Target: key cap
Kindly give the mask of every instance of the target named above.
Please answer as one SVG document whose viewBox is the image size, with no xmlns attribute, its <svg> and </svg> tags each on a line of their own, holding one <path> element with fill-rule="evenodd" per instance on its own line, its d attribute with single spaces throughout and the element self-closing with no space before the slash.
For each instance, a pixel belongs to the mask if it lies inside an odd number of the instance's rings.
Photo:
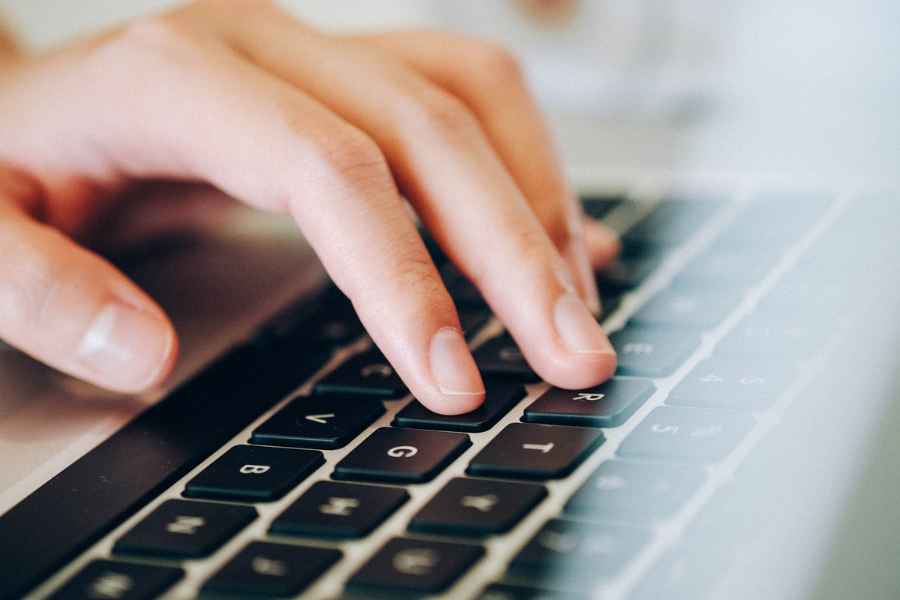
<svg viewBox="0 0 900 600">
<path fill-rule="evenodd" d="M 767 318 L 763 315 L 752 315 L 737 326 L 718 344 L 715 351 L 717 356 L 731 358 L 735 360 L 749 360 L 775 362 L 780 363 L 789 362 L 793 363 L 810 357 L 819 351 L 833 332 L 833 328 L 825 326 L 820 322 L 811 323 L 800 318 L 795 322 L 786 322 L 779 318 L 773 319 Z"/>
<path fill-rule="evenodd" d="M 515 576 L 551 589 L 563 589 L 586 590 L 605 578 L 612 577 L 620 573 L 625 567 L 650 540 L 650 533 L 641 529 L 618 525 L 597 524 L 555 519 L 547 522 L 515 557 L 510 565 L 510 570 Z"/>
<path fill-rule="evenodd" d="M 757 196 L 735 219 L 721 234 L 722 245 L 727 244 L 734 248 L 783 247 L 800 240 L 827 209 L 831 202 L 830 198 L 812 193 L 779 193 L 767 192 Z"/>
<path fill-rule="evenodd" d="M 445 535 L 482 537 L 509 531 L 548 494 L 542 485 L 510 482 L 456 478 L 449 481 L 412 519 L 409 526 L 410 531 Z"/>
<path fill-rule="evenodd" d="M 752 428 L 755 422 L 751 416 L 728 411 L 688 408 L 660 407 L 653 410 L 625 439 L 618 451 L 619 455 L 626 458 L 640 458 L 664 461 L 713 462 L 723 458 L 732 451 Z"/>
<path fill-rule="evenodd" d="M 485 431 L 493 426 L 525 396 L 525 389 L 520 383 L 487 379 L 486 384 L 486 398 L 484 403 L 472 412 L 459 415 L 442 415 L 429 410 L 415 400 L 411 402 L 397 414 L 393 425 L 403 427 L 471 432 Z"/>
<path fill-rule="evenodd" d="M 728 561 L 723 559 L 728 555 L 724 553 L 711 552 L 694 544 L 679 543 L 669 550 L 663 556 L 646 574 L 628 596 L 628 600 L 657 600 L 661 598 L 668 600 L 693 600 L 709 598 L 716 582 L 727 570 Z"/>
<path fill-rule="evenodd" d="M 182 500 L 169 500 L 164 502 L 130 530 L 117 540 L 113 548 L 114 553 L 152 556 L 171 559 L 187 559 L 204 557 L 211 554 L 257 517 L 257 512 L 253 507 Z"/>
<path fill-rule="evenodd" d="M 611 193 L 607 194 L 592 194 L 581 197 L 582 206 L 585 214 L 597 220 L 601 220 L 609 213 L 620 206 L 626 199 L 624 194 L 616 193 Z"/>
<path fill-rule="evenodd" d="M 470 339 L 474 338 L 487 323 L 492 316 L 489 310 L 482 308 L 469 308 L 465 307 L 458 309 L 458 314 L 462 330 L 466 338 Z"/>
<path fill-rule="evenodd" d="M 301 482 L 325 461 L 320 452 L 305 450 L 293 450 L 242 445 L 233 447 L 194 478 L 187 483 L 183 496 L 197 498 L 244 500 L 258 502 L 273 501 L 281 497 Z"/>
<path fill-rule="evenodd" d="M 501 584 L 494 583 L 482 590 L 481 595 L 477 596 L 477 600 L 587 600 L 589 596 L 573 592 L 552 591 L 539 589 L 517 585 Z"/>
<path fill-rule="evenodd" d="M 601 321 L 608 316 L 615 312 L 620 306 L 625 294 L 622 291 L 609 289 L 598 289 L 601 303 Z"/>
<path fill-rule="evenodd" d="M 296 501 L 277 517 L 269 531 L 275 534 L 331 538 L 361 538 L 375 529 L 409 499 L 409 494 L 401 488 L 320 481 L 313 485 Z"/>
<path fill-rule="evenodd" d="M 332 373 L 315 385 L 314 392 L 319 395 L 332 395 L 389 400 L 402 398 L 408 394 L 407 389 L 386 358 L 376 348 L 351 358 Z"/>
<path fill-rule="evenodd" d="M 726 289 L 740 291 L 760 282 L 769 272 L 781 256 L 781 249 L 755 249 L 738 250 L 719 243 L 714 243 L 688 263 L 675 279 L 674 287 L 685 289 L 703 288 L 708 289 Z"/>
<path fill-rule="evenodd" d="M 741 300 L 741 295 L 732 291 L 711 291 L 699 289 L 670 288 L 658 293 L 645 304 L 631 319 L 636 326 L 658 326 L 699 330 L 710 329 L 716 326 L 728 316 Z"/>
<path fill-rule="evenodd" d="M 564 477 L 572 472 L 585 458 L 605 441 L 603 433 L 597 430 L 577 427 L 514 423 L 504 428 L 470 463 L 467 473 L 476 476 L 522 479 L 551 479 Z"/>
<path fill-rule="evenodd" d="M 487 306 L 481 293 L 476 286 L 463 275 L 453 263 L 447 263 L 441 270 L 441 276 L 452 298 L 458 307 L 474 307 L 483 309 Z"/>
<path fill-rule="evenodd" d="M 788 365 L 726 359 L 722 358 L 712 358 L 699 363 L 672 391 L 666 401 L 668 405 L 707 408 L 723 408 L 750 411 L 768 408 L 784 391 L 789 383 L 791 371 Z"/>
<path fill-rule="evenodd" d="M 619 257 L 597 274 L 597 286 L 602 290 L 623 292 L 639 286 L 646 280 L 659 265 L 662 258 L 656 255 L 623 256 Z"/>
<path fill-rule="evenodd" d="M 374 594 L 385 594 L 392 598 L 402 594 L 432 594 L 441 592 L 447 589 L 484 555 L 484 549 L 480 546 L 466 544 L 398 538 L 392 538 L 350 578 L 348 585 L 352 592 L 363 593 L 367 598 Z"/>
<path fill-rule="evenodd" d="M 662 465 L 647 463 L 636 463 L 620 460 L 612 460 L 603 463 L 570 499 L 565 509 L 570 515 L 580 515 L 590 520 L 646 524 L 670 517 L 684 505 L 703 483 L 705 476 L 702 470 L 694 467 L 681 465 Z"/>
<path fill-rule="evenodd" d="M 301 593 L 343 556 L 340 551 L 327 548 L 259 542 L 251 542 L 229 561 L 206 582 L 201 589 L 201 594 L 211 594 L 238 597 L 290 597 Z"/>
<path fill-rule="evenodd" d="M 381 428 L 375 431 L 336 466 L 333 478 L 341 480 L 358 480 L 405 483 L 421 483 L 432 479 L 472 444 L 466 434 L 395 428 Z"/>
<path fill-rule="evenodd" d="M 384 412 L 383 406 L 376 402 L 365 402 L 329 397 L 311 397 L 301 396 L 294 399 L 255 430 L 252 435 L 251 442 L 259 444 L 329 449 L 343 447 L 379 418 Z"/>
<path fill-rule="evenodd" d="M 477 365 L 484 374 L 507 377 L 526 382 L 540 381 L 538 377 L 527 363 L 518 347 L 508 334 L 504 334 L 489 340 L 475 350 L 474 357 Z"/>
<path fill-rule="evenodd" d="M 699 345 L 700 341 L 696 335 L 688 332 L 676 332 L 658 328 L 641 328 L 629 325 L 624 329 L 611 334 L 610 339 L 618 354 L 618 374 L 654 377 L 664 377 L 671 374 L 686 361 Z"/>
<path fill-rule="evenodd" d="M 614 427 L 622 424 L 654 393 L 656 388 L 651 381 L 645 380 L 615 377 L 600 385 L 590 389 L 578 391 L 551 388 L 525 409 L 523 421 L 535 423 L 557 424 L 592 427 Z"/>
<path fill-rule="evenodd" d="M 622 240 L 627 244 L 636 244 L 660 246 L 674 246 L 679 245 L 691 238 L 722 205 L 719 201 L 699 200 L 695 201 L 672 199 L 659 203 L 655 209 L 646 216 L 626 233 Z"/>
<path fill-rule="evenodd" d="M 51 600 L 93 600 L 107 598 L 119 600 L 151 600 L 160 596 L 185 575 L 181 568 L 121 562 L 108 560 L 93 560 L 84 567 L 59 590 L 51 596 Z"/>
</svg>

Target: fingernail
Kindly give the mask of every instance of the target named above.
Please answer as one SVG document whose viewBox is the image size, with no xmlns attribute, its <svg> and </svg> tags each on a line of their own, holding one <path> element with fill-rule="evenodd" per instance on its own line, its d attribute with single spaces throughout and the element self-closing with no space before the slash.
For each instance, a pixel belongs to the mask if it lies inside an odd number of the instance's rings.
<svg viewBox="0 0 900 600">
<path fill-rule="evenodd" d="M 615 354 L 613 348 L 595 318 L 584 303 L 577 295 L 570 293 L 564 293 L 557 301 L 554 308 L 554 320 L 557 331 L 565 346 L 570 352 L 582 355 L 600 355 L 607 356 Z"/>
<path fill-rule="evenodd" d="M 128 391 L 140 391 L 153 384 L 168 361 L 174 342 L 173 334 L 167 324 L 151 314 L 136 309 L 121 303 L 111 303 L 102 309 L 95 318 L 81 342 L 77 352 L 77 358 L 81 363 L 94 372 L 101 384 Z"/>
<path fill-rule="evenodd" d="M 469 349 L 460 331 L 451 327 L 441 328 L 433 337 L 430 346 L 430 359 L 432 374 L 441 393 L 447 396 L 464 396 L 468 397 L 481 395 L 486 392 L 479 372 Z"/>
</svg>

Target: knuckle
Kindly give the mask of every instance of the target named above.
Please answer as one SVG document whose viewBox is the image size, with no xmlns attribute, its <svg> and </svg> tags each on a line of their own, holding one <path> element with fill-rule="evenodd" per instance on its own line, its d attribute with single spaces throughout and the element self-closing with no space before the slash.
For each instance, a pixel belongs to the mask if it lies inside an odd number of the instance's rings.
<svg viewBox="0 0 900 600">
<path fill-rule="evenodd" d="M 443 138 L 467 137 L 472 135 L 479 130 L 478 122 L 463 102 L 452 96 L 442 92 L 434 91 L 426 94 L 414 102 L 410 110 L 413 115 L 413 122 L 418 122 L 425 130 Z"/>
<path fill-rule="evenodd" d="M 478 42 L 469 42 L 469 47 L 467 53 L 470 63 L 481 73 L 495 82 L 499 81 L 506 82 L 514 81 L 518 82 L 524 79 L 523 70 L 518 58 L 513 52 L 501 45 L 488 42 L 476 41 Z"/>
<path fill-rule="evenodd" d="M 331 135 L 317 147 L 318 161 L 324 165 L 345 183 L 369 187 L 374 185 L 381 186 L 391 185 L 391 178 L 390 171 L 383 153 L 374 141 L 366 135 L 358 130 L 351 129 L 340 135 Z"/>
</svg>

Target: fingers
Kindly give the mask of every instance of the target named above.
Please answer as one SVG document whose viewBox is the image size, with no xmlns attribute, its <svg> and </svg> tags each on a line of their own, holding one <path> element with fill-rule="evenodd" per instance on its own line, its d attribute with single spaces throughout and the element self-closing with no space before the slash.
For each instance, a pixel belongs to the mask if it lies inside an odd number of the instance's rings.
<svg viewBox="0 0 900 600">
<path fill-rule="evenodd" d="M 116 169 L 133 176 L 162 175 L 172 178 L 208 181 L 233 196 L 263 209 L 291 213 L 337 285 L 350 297 L 368 331 L 416 397 L 434 411 L 451 414 L 469 411 L 483 402 L 484 385 L 463 338 L 455 309 L 396 187 L 381 151 L 367 135 L 345 122 L 310 97 L 214 43 L 205 44 L 166 23 L 157 22 L 128 33 L 104 68 L 116 68 L 126 54 L 132 75 L 117 73 L 116 86 L 98 90 L 98 97 L 110 96 L 103 121 L 86 123 L 87 130 L 104 132 L 99 144 L 104 155 L 117 157 Z M 122 102 L 121 81 L 127 81 L 130 114 L 124 115 L 112 108 Z"/>
<path fill-rule="evenodd" d="M 576 290 L 567 266 L 470 112 L 464 105 L 419 76 L 366 50 L 349 49 L 294 25 L 287 19 L 262 11 L 249 23 L 240 23 L 228 32 L 228 39 L 255 62 L 312 95 L 354 125 L 367 132 L 383 150 L 393 171 L 426 225 L 448 254 L 477 285 L 516 339 L 530 363 L 547 381 L 565 387 L 591 387 L 611 375 L 615 365 L 614 351 Z"/>
<path fill-rule="evenodd" d="M 0 253 L 4 258 L 0 263 L 0 338 L 41 361 L 69 374 L 109 389 L 125 392 L 139 392 L 159 384 L 171 370 L 178 352 L 174 329 L 160 308 L 121 273 L 104 260 L 82 248 L 53 229 L 37 224 L 3 197 L 0 201 Z"/>
<path fill-rule="evenodd" d="M 614 260 L 621 250 L 621 242 L 617 234 L 603 224 L 589 217 L 585 217 L 583 232 L 584 240 L 587 247 L 590 264 L 593 271 L 597 271 L 607 266 Z"/>
<path fill-rule="evenodd" d="M 565 178 L 553 138 L 531 94 L 515 57 L 498 46 L 462 36 L 436 32 L 400 32 L 355 38 L 383 48 L 465 103 L 478 119 L 490 141 L 566 261 L 585 300 L 592 309 L 597 309 L 598 297 L 587 246 L 582 233 L 582 211 Z"/>
</svg>

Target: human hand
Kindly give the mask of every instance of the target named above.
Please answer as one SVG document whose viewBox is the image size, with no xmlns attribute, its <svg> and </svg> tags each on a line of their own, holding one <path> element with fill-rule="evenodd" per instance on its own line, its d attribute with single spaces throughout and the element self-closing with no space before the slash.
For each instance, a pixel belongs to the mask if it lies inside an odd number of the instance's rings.
<svg viewBox="0 0 900 600">
<path fill-rule="evenodd" d="M 586 225 L 559 166 L 550 137 L 513 58 L 493 45 L 448 34 L 411 32 L 347 37 L 322 34 L 291 18 L 270 2 L 205 0 L 39 57 L 22 59 L 0 70 L 0 307 L 0 339 L 71 375 L 117 391 L 136 392 L 161 383 L 173 366 L 178 342 L 170 321 L 154 301 L 104 259 L 74 241 L 103 210 L 145 179 L 202 182 L 262 210 L 291 213 L 334 281 L 352 301 L 365 327 L 417 399 L 436 412 L 451 414 L 472 410 L 484 399 L 483 383 L 461 333 L 455 308 L 419 236 L 404 197 L 445 252 L 478 287 L 539 375 L 556 386 L 582 389 L 607 379 L 615 369 L 615 353 L 590 311 L 598 304 L 590 266 L 610 259 L 618 249 L 615 236 L 594 222 Z"/>
</svg>

